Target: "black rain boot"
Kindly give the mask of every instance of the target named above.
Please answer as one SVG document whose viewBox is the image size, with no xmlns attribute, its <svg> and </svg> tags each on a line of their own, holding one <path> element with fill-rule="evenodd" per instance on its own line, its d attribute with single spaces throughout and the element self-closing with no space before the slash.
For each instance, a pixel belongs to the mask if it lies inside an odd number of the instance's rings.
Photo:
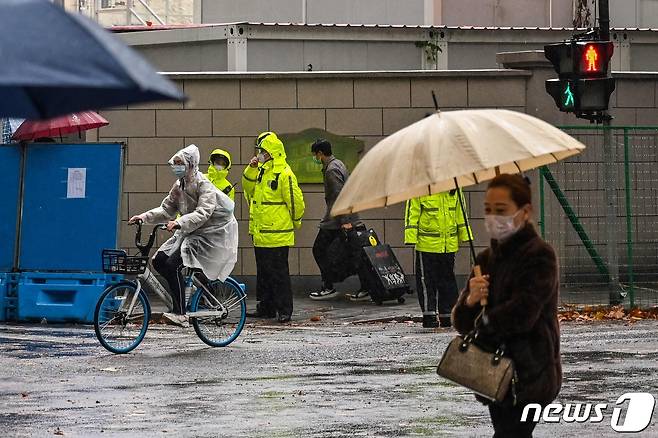
<svg viewBox="0 0 658 438">
<path fill-rule="evenodd" d="M 439 323 L 436 318 L 436 315 L 432 314 L 433 315 L 423 315 L 423 322 L 422 324 L 423 328 L 435 328 L 439 326 Z"/>
</svg>

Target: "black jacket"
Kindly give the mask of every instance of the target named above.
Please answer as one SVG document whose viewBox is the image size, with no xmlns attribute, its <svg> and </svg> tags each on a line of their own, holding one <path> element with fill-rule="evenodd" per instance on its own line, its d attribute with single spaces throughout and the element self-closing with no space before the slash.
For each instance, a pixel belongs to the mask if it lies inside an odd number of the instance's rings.
<svg viewBox="0 0 658 438">
<path fill-rule="evenodd" d="M 347 223 L 355 224 L 360 220 L 356 214 L 338 216 L 333 218 L 330 213 L 333 206 L 348 177 L 348 171 L 344 163 L 335 157 L 331 156 L 326 164 L 322 167 L 324 185 L 325 199 L 327 208 L 324 216 L 320 223 L 319 227 L 323 229 L 340 229 L 341 225 Z"/>
<path fill-rule="evenodd" d="M 490 274 L 489 301 L 486 311 L 488 322 L 480 331 L 481 336 L 492 343 L 505 343 L 516 368 L 518 379 L 516 387 L 517 403 L 534 403 L 547 404 L 555 399 L 561 386 L 562 374 L 560 354 L 559 327 L 557 312 L 559 288 L 558 266 L 554 250 L 538 236 L 533 226 L 528 224 L 507 240 L 499 244 L 493 240 L 490 248 L 477 255 L 477 264 L 481 266 L 483 274 Z M 472 308 L 466 306 L 465 301 L 469 291 L 467 285 L 453 309 L 453 325 L 463 335 L 472 330 L 474 320 L 481 309 L 479 304 Z"/>
</svg>

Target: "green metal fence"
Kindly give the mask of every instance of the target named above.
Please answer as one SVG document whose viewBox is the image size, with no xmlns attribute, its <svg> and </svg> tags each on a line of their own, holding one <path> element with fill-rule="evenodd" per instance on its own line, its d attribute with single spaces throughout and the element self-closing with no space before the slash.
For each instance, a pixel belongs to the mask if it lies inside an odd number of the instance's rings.
<svg viewBox="0 0 658 438">
<path fill-rule="evenodd" d="M 658 305 L 658 126 L 629 126 L 605 128 L 601 126 L 565 126 L 561 128 L 588 146 L 585 152 L 568 160 L 540 169 L 540 201 L 539 224 L 542 235 L 557 248 L 560 259 L 563 303 L 578 304 L 620 304 L 645 307 Z"/>
</svg>

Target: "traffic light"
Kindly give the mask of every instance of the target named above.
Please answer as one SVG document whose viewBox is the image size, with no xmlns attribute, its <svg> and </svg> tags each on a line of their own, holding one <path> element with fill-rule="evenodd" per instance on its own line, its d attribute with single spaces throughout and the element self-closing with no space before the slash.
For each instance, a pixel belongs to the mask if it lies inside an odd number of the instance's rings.
<svg viewBox="0 0 658 438">
<path fill-rule="evenodd" d="M 614 79 L 610 77 L 610 60 L 613 54 L 613 43 L 609 41 L 584 41 L 574 40 L 568 42 L 546 45 L 544 49 L 546 58 L 552 63 L 559 77 L 558 79 L 550 79 L 546 81 L 546 90 L 553 98 L 560 111 L 578 113 L 576 114 L 607 110 L 610 96 L 615 88 Z"/>
</svg>

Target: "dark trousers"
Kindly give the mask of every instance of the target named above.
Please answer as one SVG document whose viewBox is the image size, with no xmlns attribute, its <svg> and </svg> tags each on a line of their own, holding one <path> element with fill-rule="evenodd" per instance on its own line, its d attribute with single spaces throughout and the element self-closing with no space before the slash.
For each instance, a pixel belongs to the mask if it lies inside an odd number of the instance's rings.
<svg viewBox="0 0 658 438">
<path fill-rule="evenodd" d="M 182 274 L 183 262 L 180 249 L 169 256 L 163 252 L 158 252 L 153 260 L 153 267 L 161 276 L 165 278 L 168 284 L 173 303 L 173 312 L 181 315 L 185 314 L 185 293 L 184 280 Z"/>
<path fill-rule="evenodd" d="M 501 404 L 493 403 L 488 405 L 492 422 L 494 429 L 494 438 L 506 438 L 510 437 L 519 438 L 530 438 L 535 427 L 536 423 L 530 420 L 525 422 L 520 421 L 524 406 L 518 403 L 516 407 L 506 401 Z"/>
<path fill-rule="evenodd" d="M 439 317 L 450 317 L 452 308 L 455 304 L 458 297 L 458 292 L 454 269 L 455 253 L 433 253 L 416 251 L 416 283 L 419 302 L 422 311 L 424 315 L 435 315 L 438 309 Z"/>
<path fill-rule="evenodd" d="M 291 315 L 293 311 L 293 301 L 288 259 L 289 253 L 289 247 L 283 247 L 270 248 L 254 247 L 255 252 L 257 275 L 257 291 L 258 309 L 259 313 L 269 316 L 274 316 L 278 312 L 279 315 Z"/>
<path fill-rule="evenodd" d="M 336 239 L 343 239 L 343 234 L 342 230 L 324 229 L 320 228 L 313 245 L 313 255 L 317 265 L 319 267 L 324 288 L 332 289 L 336 279 L 332 278 L 330 271 L 331 262 L 328 250 L 329 248 Z M 360 282 L 360 290 L 367 288 L 367 280 L 364 275 L 360 266 L 357 267 L 357 272 Z M 358 256 L 353 258 L 358 261 Z"/>
</svg>

